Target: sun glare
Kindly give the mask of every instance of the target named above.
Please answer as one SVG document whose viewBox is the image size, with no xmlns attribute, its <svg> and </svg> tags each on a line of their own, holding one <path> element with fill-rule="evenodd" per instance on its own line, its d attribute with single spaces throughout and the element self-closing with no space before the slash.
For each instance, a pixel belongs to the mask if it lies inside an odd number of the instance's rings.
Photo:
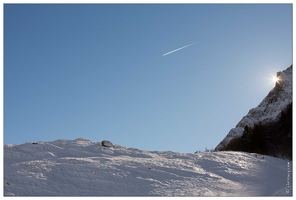
<svg viewBox="0 0 296 200">
<path fill-rule="evenodd" d="M 276 83 L 277 83 L 281 80 L 277 77 L 275 75 L 273 78 L 273 82 Z"/>
</svg>

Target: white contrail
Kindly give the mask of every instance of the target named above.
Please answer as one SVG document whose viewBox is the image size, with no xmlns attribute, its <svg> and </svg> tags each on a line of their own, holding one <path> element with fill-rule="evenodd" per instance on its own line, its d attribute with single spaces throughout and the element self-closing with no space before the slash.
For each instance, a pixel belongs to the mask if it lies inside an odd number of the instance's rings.
<svg viewBox="0 0 296 200">
<path fill-rule="evenodd" d="M 165 56 L 172 53 L 182 49 L 190 46 L 198 42 L 193 42 L 195 43 L 192 43 L 188 45 L 182 47 L 174 50 L 164 54 L 162 55 Z"/>
</svg>

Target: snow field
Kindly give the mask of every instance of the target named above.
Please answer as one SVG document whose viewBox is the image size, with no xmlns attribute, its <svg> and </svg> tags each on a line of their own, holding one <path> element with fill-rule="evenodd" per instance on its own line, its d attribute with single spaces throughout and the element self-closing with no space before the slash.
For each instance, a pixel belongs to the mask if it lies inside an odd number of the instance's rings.
<svg viewBox="0 0 296 200">
<path fill-rule="evenodd" d="M 239 152 L 211 152 L 192 154 L 186 154 L 171 152 L 146 151 L 114 145 L 113 147 L 104 147 L 99 143 L 80 138 L 75 140 L 59 140 L 52 142 L 39 142 L 35 144 L 30 143 L 19 145 L 4 145 L 4 196 L 131 196 L 268 196 L 272 195 L 291 196 L 291 191 L 287 192 L 287 165 L 288 161 L 266 156 L 252 154 Z"/>
</svg>

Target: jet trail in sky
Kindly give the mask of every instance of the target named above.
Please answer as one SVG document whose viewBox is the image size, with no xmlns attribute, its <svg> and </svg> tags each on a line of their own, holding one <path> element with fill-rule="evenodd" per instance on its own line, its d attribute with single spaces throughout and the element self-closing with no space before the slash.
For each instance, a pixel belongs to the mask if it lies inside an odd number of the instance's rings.
<svg viewBox="0 0 296 200">
<path fill-rule="evenodd" d="M 195 43 L 192 43 L 188 45 L 182 47 L 174 50 L 164 54 L 162 55 L 165 56 L 172 53 L 185 48 L 190 46 L 198 42 L 193 42 Z"/>
</svg>

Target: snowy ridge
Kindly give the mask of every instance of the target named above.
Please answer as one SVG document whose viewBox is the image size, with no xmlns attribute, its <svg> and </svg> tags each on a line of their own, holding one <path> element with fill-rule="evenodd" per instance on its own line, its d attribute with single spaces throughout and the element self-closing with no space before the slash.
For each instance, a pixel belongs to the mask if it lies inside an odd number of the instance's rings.
<svg viewBox="0 0 296 200">
<path fill-rule="evenodd" d="M 277 77 L 279 78 L 279 82 L 275 86 L 263 100 L 258 106 L 250 110 L 247 115 L 243 117 L 241 121 L 237 124 L 235 128 L 231 129 L 225 138 L 217 145 L 216 150 L 223 149 L 232 139 L 241 136 L 243 133 L 245 125 L 251 127 L 260 122 L 264 123 L 276 120 L 281 112 L 288 104 L 292 102 L 292 66 L 281 72 L 277 72 Z"/>
<path fill-rule="evenodd" d="M 115 145 L 111 147 L 104 147 L 100 143 L 80 138 L 75 140 L 58 140 L 51 142 L 28 143 L 19 145 L 4 145 L 4 196 L 252 196 L 273 195 L 292 196 L 291 180 L 287 178 L 288 168 L 292 168 L 291 162 L 272 157 L 240 152 L 210 152 L 191 154 L 186 154 L 171 152 L 146 151 Z"/>
</svg>

